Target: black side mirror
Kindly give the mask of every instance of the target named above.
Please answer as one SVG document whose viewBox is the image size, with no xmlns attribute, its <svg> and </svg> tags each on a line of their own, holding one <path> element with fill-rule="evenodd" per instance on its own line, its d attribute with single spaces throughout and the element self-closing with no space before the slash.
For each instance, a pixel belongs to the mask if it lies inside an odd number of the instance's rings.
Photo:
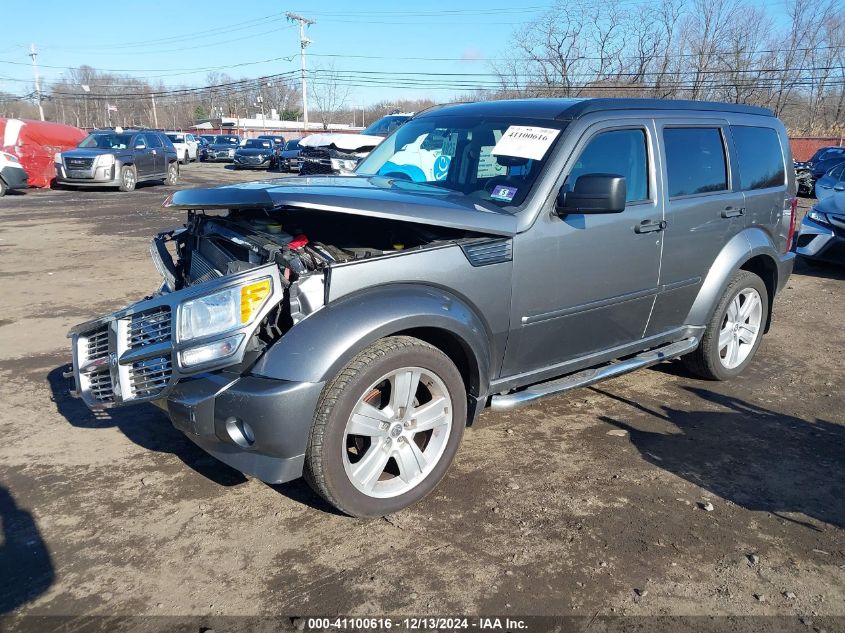
<svg viewBox="0 0 845 633">
<path fill-rule="evenodd" d="M 626 203 L 626 185 L 624 177 L 616 174 L 603 174 L 596 173 L 582 175 L 577 178 L 573 191 L 566 191 L 563 187 L 557 196 L 556 209 L 558 215 L 582 214 L 618 213 L 624 210 Z"/>
</svg>

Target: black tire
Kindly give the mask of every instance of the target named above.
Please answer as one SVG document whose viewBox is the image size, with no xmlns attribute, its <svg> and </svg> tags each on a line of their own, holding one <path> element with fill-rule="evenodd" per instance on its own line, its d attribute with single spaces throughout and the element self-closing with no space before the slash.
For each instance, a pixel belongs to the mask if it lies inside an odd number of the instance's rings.
<svg viewBox="0 0 845 633">
<path fill-rule="evenodd" d="M 317 406 L 305 458 L 304 477 L 311 487 L 330 504 L 342 512 L 355 517 L 380 517 L 403 509 L 419 501 L 433 490 L 445 474 L 459 446 L 466 423 L 467 405 L 465 386 L 458 370 L 449 358 L 437 348 L 416 338 L 405 336 L 394 336 L 379 340 L 355 356 L 324 388 Z M 446 385 L 452 406 L 452 425 L 442 454 L 430 473 L 408 492 L 394 497 L 378 498 L 367 495 L 357 489 L 346 474 L 343 463 L 345 428 L 353 409 L 368 388 L 385 373 L 405 367 L 420 367 L 436 375 Z"/>
<path fill-rule="evenodd" d="M 700 343 L 696 350 L 682 358 L 687 368 L 692 372 L 706 379 L 722 381 L 738 376 L 752 361 L 762 341 L 764 328 L 768 318 L 769 303 L 768 290 L 762 279 L 751 271 L 739 270 L 730 281 L 714 313 L 706 327 Z M 735 297 L 748 289 L 755 289 L 759 295 L 762 303 L 762 316 L 757 336 L 746 358 L 737 367 L 727 368 L 720 359 L 719 336 L 727 313 L 728 307 Z"/>
<path fill-rule="evenodd" d="M 123 192 L 131 192 L 136 188 L 137 182 L 137 172 L 134 165 L 126 165 L 121 168 L 119 190 Z M 131 174 L 131 178 L 127 177 Z"/>
<path fill-rule="evenodd" d="M 0 197 L 2 197 L 6 195 L 8 189 L 7 184 L 2 180 L 4 179 L 0 178 Z"/>
<path fill-rule="evenodd" d="M 168 164 L 168 168 L 166 176 L 164 182 L 166 185 L 173 186 L 177 185 L 179 181 L 179 168 L 178 161 L 175 161 Z"/>
</svg>

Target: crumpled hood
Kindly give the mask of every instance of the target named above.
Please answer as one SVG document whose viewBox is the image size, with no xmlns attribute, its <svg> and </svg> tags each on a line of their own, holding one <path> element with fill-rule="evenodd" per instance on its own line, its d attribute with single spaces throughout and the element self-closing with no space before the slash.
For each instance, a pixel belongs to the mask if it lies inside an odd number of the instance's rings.
<svg viewBox="0 0 845 633">
<path fill-rule="evenodd" d="M 189 209 L 279 208 L 286 207 L 358 215 L 459 229 L 492 235 L 513 236 L 517 231 L 517 217 L 491 204 L 486 204 L 459 193 L 424 185 L 378 176 L 319 176 L 290 178 L 252 182 L 207 189 L 192 189 L 177 191 L 162 206 Z"/>
<path fill-rule="evenodd" d="M 301 139 L 299 143 L 301 147 L 328 147 L 333 145 L 338 149 L 352 152 L 359 151 L 367 151 L 382 142 L 384 138 L 380 136 L 375 136 L 359 134 L 346 134 L 328 133 L 326 134 L 313 134 Z"/>
</svg>

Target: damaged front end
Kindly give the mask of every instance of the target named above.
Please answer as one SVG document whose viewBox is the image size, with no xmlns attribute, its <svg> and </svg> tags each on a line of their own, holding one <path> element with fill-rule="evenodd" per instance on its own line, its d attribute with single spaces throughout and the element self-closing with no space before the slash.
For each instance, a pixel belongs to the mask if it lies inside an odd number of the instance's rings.
<svg viewBox="0 0 845 633">
<path fill-rule="evenodd" d="M 368 152 L 355 152 L 345 151 L 332 146 L 326 147 L 302 147 L 300 155 L 301 164 L 300 169 L 300 175 L 325 175 L 329 174 L 344 175 L 351 175 L 361 160 L 366 156 Z"/>
</svg>

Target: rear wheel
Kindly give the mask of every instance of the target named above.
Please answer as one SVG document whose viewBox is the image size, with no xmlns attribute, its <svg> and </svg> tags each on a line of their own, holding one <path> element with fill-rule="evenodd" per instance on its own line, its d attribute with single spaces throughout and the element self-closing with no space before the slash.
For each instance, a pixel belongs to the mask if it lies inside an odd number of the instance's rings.
<svg viewBox="0 0 845 633">
<path fill-rule="evenodd" d="M 691 371 L 705 378 L 716 380 L 725 380 L 740 374 L 750 362 L 759 347 L 768 315 L 768 291 L 762 279 L 750 271 L 740 270 L 734 275 L 704 332 L 700 345 L 695 351 L 684 357 L 684 362 Z"/>
<path fill-rule="evenodd" d="M 132 165 L 127 165 L 122 167 L 120 174 L 120 182 L 119 187 L 120 191 L 127 192 L 133 191 L 135 189 L 137 182 L 137 173 L 135 167 Z"/>
<path fill-rule="evenodd" d="M 354 357 L 324 389 L 318 406 L 306 455 L 305 477 L 316 492 L 341 511 L 357 517 L 379 517 L 402 509 L 425 497 L 444 476 L 459 446 L 466 420 L 466 394 L 462 378 L 452 361 L 437 348 L 413 337 L 400 336 L 381 339 Z"/>
<path fill-rule="evenodd" d="M 0 197 L 1 197 L 5 196 L 8 188 L 6 184 L 3 180 L 4 179 L 0 178 Z"/>
</svg>

